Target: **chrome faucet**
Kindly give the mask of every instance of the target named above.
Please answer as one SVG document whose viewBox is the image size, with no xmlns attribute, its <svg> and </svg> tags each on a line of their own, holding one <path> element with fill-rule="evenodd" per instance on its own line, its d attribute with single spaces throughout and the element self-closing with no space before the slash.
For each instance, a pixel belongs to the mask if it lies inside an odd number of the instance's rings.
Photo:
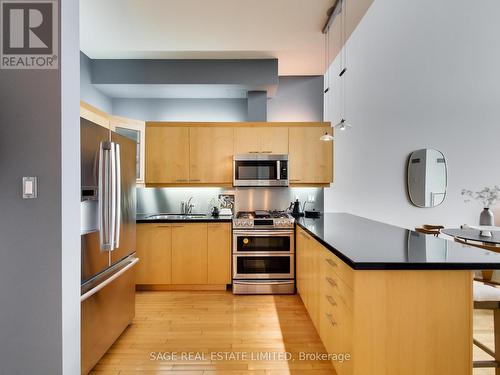
<svg viewBox="0 0 500 375">
<path fill-rule="evenodd" d="M 182 201 L 181 204 L 181 213 L 184 214 L 188 214 L 192 213 L 192 210 L 194 206 L 195 205 L 191 203 L 194 198 L 192 195 L 191 197 L 189 197 L 188 201 Z"/>
</svg>

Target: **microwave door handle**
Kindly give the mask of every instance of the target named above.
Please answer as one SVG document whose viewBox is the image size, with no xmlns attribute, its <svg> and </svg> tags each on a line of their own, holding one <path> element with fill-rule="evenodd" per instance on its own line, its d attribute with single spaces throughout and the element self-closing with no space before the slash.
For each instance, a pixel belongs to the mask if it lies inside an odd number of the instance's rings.
<svg viewBox="0 0 500 375">
<path fill-rule="evenodd" d="M 121 162 L 120 145 L 115 143 L 115 186 L 116 184 L 115 191 L 115 226 L 114 236 L 115 238 L 115 244 L 114 249 L 119 247 L 121 227 Z"/>
<path fill-rule="evenodd" d="M 280 160 L 277 160 L 277 180 L 280 180 L 281 178 L 281 168 L 280 164 L 281 164 Z"/>
<path fill-rule="evenodd" d="M 110 195 L 111 191 L 110 176 L 110 165 L 111 151 L 109 146 L 109 142 L 101 142 L 99 152 L 98 181 L 98 201 L 99 223 L 99 234 L 100 250 L 105 251 L 110 251 L 112 246 L 111 238 L 110 215 Z"/>
</svg>

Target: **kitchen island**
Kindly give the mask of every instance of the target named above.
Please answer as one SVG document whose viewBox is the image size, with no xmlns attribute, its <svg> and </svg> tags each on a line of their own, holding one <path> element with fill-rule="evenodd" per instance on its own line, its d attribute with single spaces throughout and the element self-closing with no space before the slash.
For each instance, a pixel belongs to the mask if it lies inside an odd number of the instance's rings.
<svg viewBox="0 0 500 375">
<path fill-rule="evenodd" d="M 328 213 L 317 219 L 301 218 L 297 220 L 296 247 L 296 268 L 297 289 L 326 348 L 329 353 L 349 353 L 350 361 L 332 361 L 338 374 L 383 375 L 423 374 L 427 375 L 458 374 L 472 374 L 472 269 L 500 269 L 500 254 L 490 252 L 344 213 Z"/>
</svg>

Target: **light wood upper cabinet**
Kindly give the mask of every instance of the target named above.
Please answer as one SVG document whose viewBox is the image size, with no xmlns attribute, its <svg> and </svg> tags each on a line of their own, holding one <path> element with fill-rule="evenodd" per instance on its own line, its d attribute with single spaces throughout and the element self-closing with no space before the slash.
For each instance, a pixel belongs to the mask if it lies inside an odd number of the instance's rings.
<svg viewBox="0 0 500 375">
<path fill-rule="evenodd" d="M 208 223 L 208 284 L 230 284 L 232 279 L 231 274 L 231 223 Z"/>
<path fill-rule="evenodd" d="M 289 179 L 291 184 L 328 184 L 333 181 L 333 142 L 320 141 L 320 137 L 326 132 L 332 134 L 332 127 L 291 127 L 289 130 L 289 168 L 290 174 Z"/>
<path fill-rule="evenodd" d="M 146 127 L 146 174 L 145 183 L 151 186 L 182 186 L 190 185 L 227 186 L 232 184 L 233 176 L 233 166 L 232 159 L 234 155 L 251 153 L 262 154 L 288 154 L 290 162 L 289 167 L 289 179 L 291 184 L 310 185 L 326 185 L 333 181 L 333 142 L 324 142 L 319 139 L 326 132 L 332 132 L 332 128 L 324 123 L 269 123 L 265 124 L 257 123 L 148 123 Z"/>
<path fill-rule="evenodd" d="M 146 183 L 151 184 L 172 184 L 187 183 L 189 180 L 189 127 L 146 126 Z"/>
<path fill-rule="evenodd" d="M 234 153 L 237 154 L 258 153 L 281 154 L 288 154 L 288 127 L 275 127 L 269 126 L 267 127 L 239 127 L 235 128 L 235 142 Z"/>
<path fill-rule="evenodd" d="M 171 284 L 171 228 L 169 224 L 155 224 L 137 224 L 137 255 L 140 261 L 137 265 L 136 284 Z"/>
<path fill-rule="evenodd" d="M 207 223 L 190 223 L 185 225 L 172 224 L 172 284 L 207 284 L 207 255 Z"/>
<path fill-rule="evenodd" d="M 190 148 L 189 154 L 190 158 L 190 172 L 189 179 L 191 183 L 226 184 L 232 184 L 233 137 L 234 131 L 232 127 L 191 127 L 189 136 Z"/>
</svg>

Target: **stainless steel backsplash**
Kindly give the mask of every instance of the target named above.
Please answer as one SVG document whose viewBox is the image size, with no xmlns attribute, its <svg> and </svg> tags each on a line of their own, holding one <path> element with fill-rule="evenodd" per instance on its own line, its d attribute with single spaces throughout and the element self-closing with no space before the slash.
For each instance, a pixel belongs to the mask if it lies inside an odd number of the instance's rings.
<svg viewBox="0 0 500 375">
<path fill-rule="evenodd" d="M 209 205 L 210 200 L 214 198 L 218 198 L 219 194 L 235 194 L 235 211 L 242 211 L 259 209 L 272 210 L 282 210 L 288 207 L 292 201 L 299 197 L 302 208 L 302 204 L 305 200 L 314 201 L 307 204 L 306 208 L 310 209 L 314 208 L 319 211 L 323 211 L 324 203 L 324 195 L 323 188 L 288 188 L 284 187 L 264 188 L 236 188 L 232 189 L 218 188 L 137 188 L 137 213 L 142 214 L 173 213 L 180 212 L 180 203 L 192 196 L 195 204 L 193 212 L 206 213 L 210 212 Z"/>
</svg>

